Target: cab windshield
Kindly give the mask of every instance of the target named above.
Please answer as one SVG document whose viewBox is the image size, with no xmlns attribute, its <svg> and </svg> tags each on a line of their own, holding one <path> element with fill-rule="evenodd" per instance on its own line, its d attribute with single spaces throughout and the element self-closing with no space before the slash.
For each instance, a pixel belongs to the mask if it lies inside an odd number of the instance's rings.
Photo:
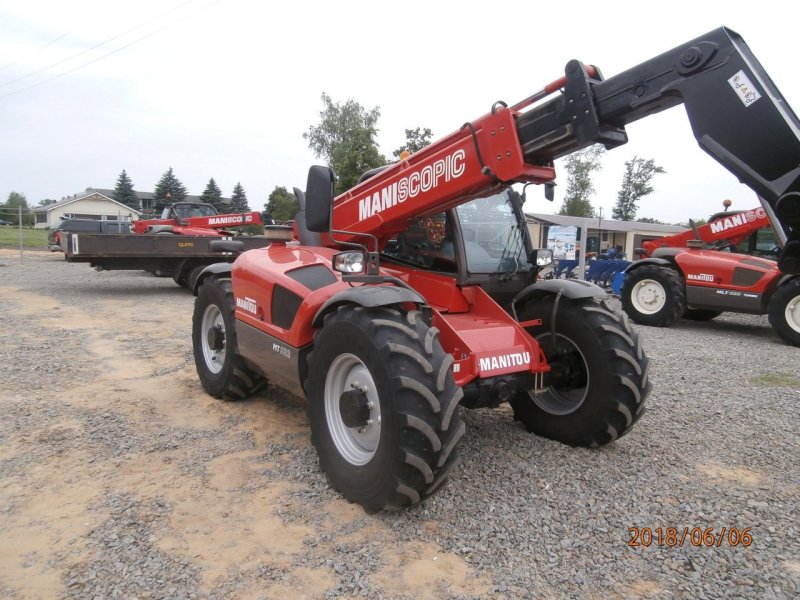
<svg viewBox="0 0 800 600">
<path fill-rule="evenodd" d="M 198 204 L 180 204 L 172 207 L 173 210 L 177 218 L 182 219 L 196 217 L 202 217 L 215 216 L 217 213 L 215 209 L 210 205 Z"/>
<path fill-rule="evenodd" d="M 487 273 L 526 270 L 530 268 L 525 249 L 524 237 L 520 229 L 508 190 L 488 197 L 475 199 L 456 208 L 464 241 L 468 273 Z"/>
<path fill-rule="evenodd" d="M 488 273 L 526 271 L 530 268 L 525 249 L 524 238 L 518 224 L 510 197 L 507 190 L 495 195 L 474 199 L 446 213 L 412 219 L 409 227 L 388 244 L 383 253 L 388 257 L 411 263 L 421 268 L 453 273 L 457 272 L 454 215 L 458 222 L 462 235 L 466 260 L 466 271 L 470 273 Z"/>
</svg>

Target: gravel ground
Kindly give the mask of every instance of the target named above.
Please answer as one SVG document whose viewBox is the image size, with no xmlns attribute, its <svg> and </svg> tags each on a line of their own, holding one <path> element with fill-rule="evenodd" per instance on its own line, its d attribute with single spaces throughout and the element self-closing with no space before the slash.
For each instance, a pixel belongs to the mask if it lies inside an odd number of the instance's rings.
<svg viewBox="0 0 800 600">
<path fill-rule="evenodd" d="M 0 249 L 0 362 L 3 374 L 0 413 L 0 597 L 23 598 L 330 598 L 359 596 L 373 598 L 710 598 L 731 597 L 796 598 L 800 593 L 798 402 L 800 398 L 800 350 L 782 344 L 762 316 L 724 315 L 708 323 L 682 322 L 670 329 L 637 327 L 651 360 L 652 391 L 645 416 L 626 437 L 601 450 L 574 449 L 525 433 L 506 409 L 466 411 L 461 463 L 446 488 L 427 502 L 402 511 L 370 516 L 329 489 L 309 441 L 304 401 L 275 388 L 243 403 L 221 403 L 202 393 L 194 369 L 189 335 L 193 297 L 169 280 L 134 272 L 94 272 L 85 265 L 65 263 L 60 254 L 27 253 L 22 265 L 16 252 Z M 708 547 L 691 545 L 691 529 L 749 529 L 753 544 L 745 547 L 734 534 Z M 650 528 L 654 537 L 650 545 L 630 546 L 631 528 Z M 677 527 L 677 540 L 665 537 L 667 527 Z"/>
</svg>

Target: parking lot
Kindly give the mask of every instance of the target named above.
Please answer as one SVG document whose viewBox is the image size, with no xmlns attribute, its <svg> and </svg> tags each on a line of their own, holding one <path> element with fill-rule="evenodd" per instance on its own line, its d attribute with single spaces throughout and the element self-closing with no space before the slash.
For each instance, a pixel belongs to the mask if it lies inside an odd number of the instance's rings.
<svg viewBox="0 0 800 600">
<path fill-rule="evenodd" d="M 67 264 L 60 253 L 0 251 L 0 367 L 3 373 L 0 412 L 0 597 L 21 598 L 314 598 L 362 596 L 372 598 L 700 598 L 739 597 L 788 598 L 800 595 L 800 446 L 800 350 L 781 343 L 763 316 L 725 315 L 707 323 L 681 322 L 670 330 L 635 326 L 651 359 L 652 391 L 644 417 L 626 437 L 601 450 L 575 449 L 525 433 L 508 409 L 466 411 L 461 463 L 443 491 L 418 507 L 370 516 L 329 489 L 310 442 L 304 400 L 273 388 L 245 402 L 220 402 L 204 394 L 196 376 L 191 347 L 192 295 L 168 279 L 137 272 L 96 272 L 83 264 Z"/>
</svg>

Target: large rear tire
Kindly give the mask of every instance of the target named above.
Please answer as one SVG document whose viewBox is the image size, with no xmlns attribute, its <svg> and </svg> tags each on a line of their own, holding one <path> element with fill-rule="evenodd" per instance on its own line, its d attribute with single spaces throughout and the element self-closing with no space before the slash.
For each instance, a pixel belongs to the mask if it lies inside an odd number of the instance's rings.
<svg viewBox="0 0 800 600">
<path fill-rule="evenodd" d="M 203 387 L 209 394 L 219 399 L 242 400 L 266 386 L 266 379 L 249 367 L 239 355 L 236 339 L 234 305 L 231 280 L 226 278 L 208 278 L 199 289 L 194 308 L 192 333 L 194 357 L 197 372 Z"/>
<path fill-rule="evenodd" d="M 547 297 L 527 306 L 520 314 L 520 320 L 541 319 L 543 325 L 529 330 L 539 343 L 551 368 L 549 388 L 540 393 L 518 393 L 511 401 L 515 418 L 523 423 L 530 432 L 574 446 L 598 447 L 609 443 L 626 434 L 642 415 L 646 398 L 651 390 L 648 375 L 648 360 L 643 351 L 637 334 L 633 332 L 625 315 L 611 308 L 605 300 L 591 299 L 576 301 L 561 300 L 556 314 L 555 341 L 551 331 L 554 297 Z"/>
<path fill-rule="evenodd" d="M 680 274 L 671 268 L 654 265 L 646 265 L 635 269 L 626 276 L 620 293 L 623 309 L 634 322 L 646 325 L 662 327 L 670 326 L 682 316 L 686 309 L 686 298 L 684 282 Z"/>
<path fill-rule="evenodd" d="M 800 346 L 800 278 L 796 278 L 781 286 L 773 295 L 768 306 L 768 318 L 771 325 L 778 335 L 786 342 L 795 346 Z"/>
<path fill-rule="evenodd" d="M 438 330 L 425 324 L 419 311 L 403 312 L 393 308 L 366 308 L 347 305 L 326 316 L 309 358 L 308 407 L 312 439 L 322 467 L 333 486 L 347 499 L 360 504 L 369 513 L 419 502 L 440 488 L 457 462 L 457 445 L 465 430 L 457 407 L 463 393 L 452 377 L 452 356 L 444 352 L 438 340 Z"/>
</svg>

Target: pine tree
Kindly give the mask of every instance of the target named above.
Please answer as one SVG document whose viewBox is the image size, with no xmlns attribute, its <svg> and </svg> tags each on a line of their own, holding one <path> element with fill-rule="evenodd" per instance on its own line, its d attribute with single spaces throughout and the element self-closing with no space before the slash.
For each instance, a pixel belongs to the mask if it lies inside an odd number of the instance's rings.
<svg viewBox="0 0 800 600">
<path fill-rule="evenodd" d="M 200 197 L 200 201 L 211 204 L 221 213 L 225 213 L 230 212 L 230 205 L 223 204 L 222 199 L 222 194 L 221 190 L 212 177 L 209 181 L 204 191 Z"/>
<path fill-rule="evenodd" d="M 124 169 L 123 170 L 117 180 L 113 195 L 113 199 L 127 206 L 136 210 L 141 210 L 141 202 L 135 191 L 131 180 Z"/>
<path fill-rule="evenodd" d="M 250 212 L 250 210 L 245 190 L 238 181 L 235 187 L 234 187 L 229 208 L 229 212 Z"/>
<path fill-rule="evenodd" d="M 187 195 L 187 191 L 184 185 L 174 176 L 172 166 L 168 171 L 164 173 L 157 184 L 154 192 L 153 209 L 156 214 L 160 214 L 167 203 L 179 202 L 185 199 Z"/>
</svg>

